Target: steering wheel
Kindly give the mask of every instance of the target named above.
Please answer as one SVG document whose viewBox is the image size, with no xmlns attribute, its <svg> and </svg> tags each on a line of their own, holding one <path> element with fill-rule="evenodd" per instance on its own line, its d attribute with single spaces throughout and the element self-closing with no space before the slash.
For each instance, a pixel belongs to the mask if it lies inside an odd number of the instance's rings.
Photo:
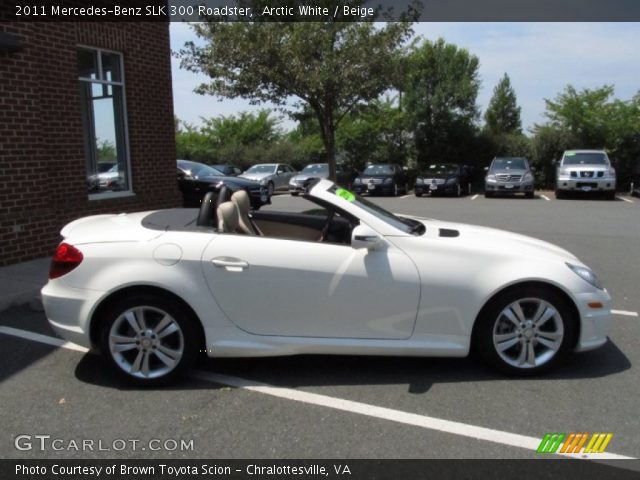
<svg viewBox="0 0 640 480">
<path fill-rule="evenodd" d="M 335 213 L 334 211 L 330 211 L 328 214 L 326 222 L 322 230 L 321 235 L 318 241 L 320 242 L 324 242 L 327 236 L 331 226 Z"/>
</svg>

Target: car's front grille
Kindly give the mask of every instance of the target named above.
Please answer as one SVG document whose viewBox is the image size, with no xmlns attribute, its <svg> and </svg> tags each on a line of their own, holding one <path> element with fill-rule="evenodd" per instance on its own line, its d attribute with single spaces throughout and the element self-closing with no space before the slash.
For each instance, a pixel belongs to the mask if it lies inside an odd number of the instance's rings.
<svg viewBox="0 0 640 480">
<path fill-rule="evenodd" d="M 590 178 L 594 177 L 594 173 L 596 172 L 590 171 L 581 171 L 580 173 L 580 177 L 583 178 Z"/>
<path fill-rule="evenodd" d="M 441 185 L 445 183 L 445 181 L 446 180 L 437 178 L 429 179 L 427 178 L 423 180 L 425 184 L 432 184 Z"/>
<path fill-rule="evenodd" d="M 366 183 L 379 185 L 383 183 L 383 179 L 377 178 L 371 178 L 366 180 Z"/>
<path fill-rule="evenodd" d="M 588 187 L 593 188 L 597 188 L 598 184 L 594 182 L 577 182 L 576 185 L 577 188 Z"/>
<path fill-rule="evenodd" d="M 495 178 L 499 181 L 512 182 L 520 182 L 522 178 L 522 175 L 504 174 L 497 174 Z"/>
<path fill-rule="evenodd" d="M 571 177 L 573 178 L 577 178 L 578 174 L 579 173 L 575 171 L 571 171 L 570 174 Z"/>
</svg>

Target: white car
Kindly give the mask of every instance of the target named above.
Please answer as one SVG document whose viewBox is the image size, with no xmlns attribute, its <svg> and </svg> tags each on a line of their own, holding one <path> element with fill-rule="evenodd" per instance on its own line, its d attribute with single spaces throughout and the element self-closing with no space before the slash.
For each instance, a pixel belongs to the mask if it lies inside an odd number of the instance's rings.
<svg viewBox="0 0 640 480">
<path fill-rule="evenodd" d="M 41 290 L 46 313 L 55 331 L 65 339 L 103 353 L 119 373 L 139 383 L 157 383 L 175 376 L 202 351 L 211 357 L 252 357 L 301 354 L 341 354 L 464 357 L 474 348 L 488 363 L 506 372 L 521 375 L 536 373 L 558 363 L 570 351 L 586 351 L 605 344 L 612 300 L 592 270 L 566 250 L 540 240 L 490 228 L 394 215 L 327 180 L 320 180 L 294 201 L 309 204 L 306 214 L 260 210 L 249 215 L 246 192 L 236 192 L 231 199 L 208 192 L 200 209 L 178 209 L 115 215 L 99 215 L 79 219 L 62 228 L 63 241 L 55 252 L 48 284 Z"/>
</svg>

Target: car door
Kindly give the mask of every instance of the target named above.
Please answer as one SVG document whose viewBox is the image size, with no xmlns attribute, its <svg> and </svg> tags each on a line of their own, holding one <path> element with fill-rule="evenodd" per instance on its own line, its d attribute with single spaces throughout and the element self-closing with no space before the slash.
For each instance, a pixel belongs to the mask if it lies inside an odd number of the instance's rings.
<svg viewBox="0 0 640 480">
<path fill-rule="evenodd" d="M 229 320 L 243 330 L 253 334 L 283 336 L 377 339 L 402 339 L 410 337 L 413 332 L 420 294 L 420 282 L 416 267 L 404 252 L 390 245 L 379 250 L 355 249 L 348 245 L 231 234 L 221 234 L 216 236 L 206 248 L 202 260 L 202 265 L 207 284 L 216 301 Z"/>
</svg>

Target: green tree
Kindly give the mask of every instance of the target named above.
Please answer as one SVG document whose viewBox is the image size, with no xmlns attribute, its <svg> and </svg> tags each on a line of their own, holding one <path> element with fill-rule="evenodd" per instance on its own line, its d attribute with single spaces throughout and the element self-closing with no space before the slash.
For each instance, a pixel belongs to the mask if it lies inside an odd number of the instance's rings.
<svg viewBox="0 0 640 480">
<path fill-rule="evenodd" d="M 475 123 L 478 116 L 476 101 L 480 83 L 478 76 L 479 59 L 465 49 L 446 43 L 443 38 L 434 42 L 426 41 L 409 53 L 407 60 L 404 103 L 410 127 L 414 134 L 417 153 L 419 163 L 450 161 L 468 161 L 473 154 L 473 147 L 477 129 Z"/>
<path fill-rule="evenodd" d="M 490 133 L 495 135 L 510 134 L 517 134 L 521 133 L 521 119 L 520 117 L 521 109 L 517 104 L 516 94 L 511 85 L 509 76 L 505 73 L 503 77 L 499 82 L 494 89 L 492 97 L 484 116 L 486 124 L 485 129 Z"/>
<path fill-rule="evenodd" d="M 200 85 L 196 91 L 202 94 L 210 94 L 229 98 L 242 97 L 257 103 L 272 102 L 291 114 L 299 111 L 306 106 L 313 112 L 316 118 L 330 168 L 330 176 L 335 179 L 335 135 L 340 122 L 359 105 L 375 99 L 395 82 L 396 63 L 403 45 L 412 32 L 410 22 L 391 22 L 381 26 L 368 22 L 337 22 L 320 16 L 317 22 L 224 22 L 212 21 L 193 25 L 195 33 L 206 42 L 202 47 L 189 41 L 179 53 L 182 68 L 211 76 L 211 82 Z M 320 6 L 333 6 L 335 1 L 319 1 Z"/>
</svg>

